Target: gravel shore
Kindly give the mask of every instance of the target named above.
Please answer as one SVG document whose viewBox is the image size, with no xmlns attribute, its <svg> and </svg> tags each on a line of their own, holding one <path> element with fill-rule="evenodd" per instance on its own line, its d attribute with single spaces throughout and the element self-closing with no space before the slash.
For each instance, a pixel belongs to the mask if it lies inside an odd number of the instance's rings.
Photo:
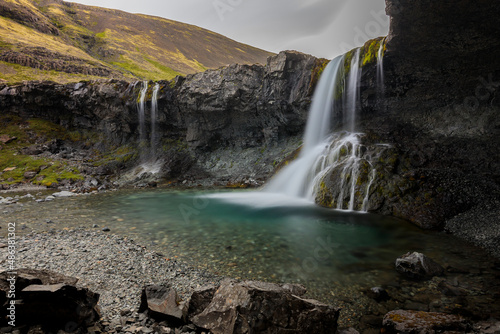
<svg viewBox="0 0 500 334">
<path fill-rule="evenodd" d="M 145 285 L 154 284 L 160 284 L 167 285 L 177 290 L 182 299 L 187 299 L 195 288 L 208 284 L 220 282 L 221 278 L 200 270 L 194 269 L 174 258 L 168 258 L 136 244 L 133 240 L 101 232 L 94 232 L 78 229 L 27 235 L 20 238 L 17 244 L 17 268 L 46 269 L 66 275 L 78 278 L 78 286 L 88 288 L 92 291 L 100 294 L 99 304 L 104 322 L 116 323 L 120 321 L 120 314 L 137 311 L 140 303 L 141 290 Z M 7 248 L 2 248 L 0 252 L 1 259 L 0 266 L 1 271 L 7 270 L 6 256 Z M 0 239 L 0 243 L 6 244 L 6 239 Z"/>
</svg>

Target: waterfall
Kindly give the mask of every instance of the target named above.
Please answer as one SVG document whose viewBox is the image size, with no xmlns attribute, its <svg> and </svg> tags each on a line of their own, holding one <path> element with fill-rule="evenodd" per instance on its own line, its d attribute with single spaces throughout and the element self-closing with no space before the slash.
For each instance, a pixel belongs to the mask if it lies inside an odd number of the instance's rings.
<svg viewBox="0 0 500 334">
<path fill-rule="evenodd" d="M 344 119 L 344 128 L 351 132 L 355 132 L 356 122 L 356 114 L 358 102 L 360 98 L 359 95 L 360 94 L 359 85 L 361 74 L 359 63 L 360 53 L 360 49 L 358 48 L 355 53 L 351 61 L 349 69 L 350 69 L 346 89 L 344 89 L 344 100 L 345 100 L 343 113 Z"/>
<path fill-rule="evenodd" d="M 151 106 L 151 136 L 150 140 L 151 150 L 150 155 L 152 160 L 156 160 L 157 154 L 156 148 L 159 143 L 158 139 L 157 130 L 158 107 L 158 94 L 160 86 L 157 82 L 153 89 L 152 99 Z"/>
<path fill-rule="evenodd" d="M 304 137 L 304 143 L 299 157 L 273 177 L 263 190 L 265 192 L 315 200 L 317 194 L 321 192 L 327 182 L 332 189 L 332 201 L 330 205 L 338 209 L 367 211 L 369 207 L 369 195 L 376 176 L 374 165 L 384 148 L 382 146 L 367 148 L 362 143 L 362 138 L 364 134 L 356 132 L 356 112 L 359 107 L 361 70 L 360 65 L 360 49 L 357 49 L 349 63 L 349 71 L 346 79 L 342 70 L 346 68 L 346 56 L 341 56 L 331 61 L 325 69 L 315 90 Z M 333 125 L 338 127 L 342 120 L 345 131 L 331 133 L 332 121 L 330 116 L 338 114 L 334 108 L 342 107 L 341 120 L 335 120 Z M 335 96 L 339 90 L 340 84 L 344 87 L 340 103 L 336 103 Z"/>
<path fill-rule="evenodd" d="M 377 88 L 380 95 L 379 98 L 383 98 L 385 94 L 384 77 L 384 68 L 383 59 L 384 55 L 385 37 L 384 39 L 380 41 L 380 45 L 377 56 L 377 73 L 376 71 L 377 79 Z"/>
<path fill-rule="evenodd" d="M 321 76 L 315 91 L 309 113 L 309 116 L 305 131 L 303 148 L 297 160 L 296 160 L 277 174 L 268 184 L 264 190 L 268 192 L 283 193 L 290 196 L 297 197 L 306 197 L 310 190 L 310 184 L 315 175 L 312 175 L 311 167 L 323 150 L 325 141 L 330 131 L 330 118 L 332 113 L 334 101 L 334 91 L 340 70 L 344 63 L 344 58 L 341 56 L 334 59 L 327 66 Z"/>
<path fill-rule="evenodd" d="M 146 139 L 145 116 L 145 103 L 146 95 L 148 87 L 148 83 L 149 82 L 145 81 L 142 83 L 142 87 L 140 91 L 139 100 L 137 107 L 138 112 L 139 126 L 139 145 L 141 149 L 141 156 L 143 156 L 142 151 L 146 143 Z"/>
</svg>

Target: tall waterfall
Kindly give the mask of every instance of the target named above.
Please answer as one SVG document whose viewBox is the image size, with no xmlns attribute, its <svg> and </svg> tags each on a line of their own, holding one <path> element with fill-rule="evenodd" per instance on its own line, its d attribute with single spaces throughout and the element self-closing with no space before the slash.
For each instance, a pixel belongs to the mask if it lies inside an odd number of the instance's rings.
<svg viewBox="0 0 500 334">
<path fill-rule="evenodd" d="M 145 81 L 142 83 L 142 87 L 140 91 L 139 100 L 137 107 L 138 112 L 139 126 L 139 144 L 141 148 L 142 149 L 146 142 L 147 134 L 146 135 L 145 118 L 145 105 L 146 95 L 148 87 L 148 83 L 149 82 Z M 142 156 L 142 151 L 141 154 Z"/>
<path fill-rule="evenodd" d="M 379 98 L 383 98 L 385 94 L 384 81 L 384 67 L 383 58 L 384 54 L 385 38 L 384 39 L 380 41 L 380 44 L 377 56 L 377 87 L 379 94 Z"/>
<path fill-rule="evenodd" d="M 334 92 L 339 76 L 339 72 L 344 63 L 344 57 L 340 56 L 331 61 L 327 66 L 321 76 L 315 91 L 310 109 L 304 137 L 304 142 L 299 158 L 278 173 L 268 184 L 264 190 L 270 192 L 283 193 L 290 196 L 299 197 L 309 197 L 311 190 L 311 181 L 315 177 L 312 167 L 323 150 L 331 128 L 331 122 L 330 118 L 332 113 L 334 101 Z"/>
<path fill-rule="evenodd" d="M 346 57 L 342 56 L 334 59 L 329 63 L 321 77 L 314 94 L 307 123 L 303 146 L 299 157 L 273 177 L 264 189 L 265 192 L 274 193 L 313 200 L 325 185 L 325 181 L 335 185 L 333 202 L 328 204 L 338 209 L 368 211 L 370 190 L 376 175 L 373 162 L 378 158 L 380 151 L 367 149 L 362 143 L 362 138 L 364 134 L 356 132 L 356 112 L 359 107 L 361 70 L 360 65 L 360 49 L 357 49 L 349 63 L 349 74 L 342 73 L 346 66 Z M 339 105 L 343 107 L 341 119 L 331 119 L 331 115 L 337 115 L 336 109 Z M 332 125 L 339 129 L 341 121 L 345 130 L 331 133 Z M 343 91 L 340 103 L 335 102 L 335 96 L 338 91 Z M 344 85 L 342 90 L 339 85 Z M 347 78 L 341 77 L 347 74 Z"/>
<path fill-rule="evenodd" d="M 349 69 L 350 69 L 347 83 L 346 84 L 346 88 L 344 90 L 344 101 L 345 99 L 343 116 L 344 120 L 344 128 L 351 132 L 355 132 L 356 122 L 356 111 L 360 97 L 359 85 L 361 73 L 359 65 L 360 49 L 358 48 L 355 53 L 351 61 Z"/>
<path fill-rule="evenodd" d="M 160 86 L 157 82 L 153 89 L 152 99 L 151 106 L 151 136 L 150 140 L 151 150 L 151 159 L 156 161 L 157 155 L 157 145 L 159 144 L 158 139 L 157 130 L 158 108 L 158 94 Z"/>
<path fill-rule="evenodd" d="M 147 103 L 147 96 L 149 85 L 147 81 L 143 81 L 139 93 L 137 105 L 139 128 L 139 139 L 140 157 L 142 163 L 153 163 L 158 159 L 157 149 L 159 142 L 157 120 L 158 122 L 158 97 L 160 86 L 157 82 L 153 87 L 151 101 L 150 124 L 149 128 L 146 123 Z M 150 130 L 148 134 L 148 129 Z"/>
</svg>

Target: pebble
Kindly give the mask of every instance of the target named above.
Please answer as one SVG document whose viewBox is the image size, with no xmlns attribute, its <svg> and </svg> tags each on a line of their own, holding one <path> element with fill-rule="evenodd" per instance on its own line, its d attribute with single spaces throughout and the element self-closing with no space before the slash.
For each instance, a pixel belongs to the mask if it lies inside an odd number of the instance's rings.
<svg viewBox="0 0 500 334">
<path fill-rule="evenodd" d="M 132 310 L 138 310 L 142 288 L 146 285 L 155 284 L 168 284 L 179 292 L 179 296 L 186 301 L 194 289 L 209 284 L 217 284 L 223 278 L 209 273 L 207 271 L 194 268 L 178 260 L 169 261 L 154 252 L 138 245 L 129 239 L 110 234 L 104 234 L 78 228 L 73 230 L 53 231 L 29 234 L 20 238 L 18 242 L 24 247 L 19 249 L 17 261 L 27 268 L 54 270 L 62 274 L 78 278 L 78 286 L 85 287 L 100 294 L 99 304 L 103 317 L 103 321 L 119 325 L 122 315 L 133 322 L 126 326 L 142 327 L 143 333 L 153 333 L 141 323 L 141 316 Z M 0 257 L 6 257 L 8 248 L 0 248 Z M 8 269 L 5 262 L 0 264 L 0 272 Z M 0 237 L 0 244 L 7 244 L 7 240 Z M 181 271 L 184 275 L 175 275 Z"/>
</svg>

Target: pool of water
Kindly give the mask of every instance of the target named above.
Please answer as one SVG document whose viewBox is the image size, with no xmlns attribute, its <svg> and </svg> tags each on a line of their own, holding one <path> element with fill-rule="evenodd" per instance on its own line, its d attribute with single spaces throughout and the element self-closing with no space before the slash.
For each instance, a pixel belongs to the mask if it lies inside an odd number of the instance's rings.
<svg viewBox="0 0 500 334">
<path fill-rule="evenodd" d="M 278 282 L 294 282 L 303 284 L 308 288 L 310 297 L 338 305 L 339 297 L 351 305 L 364 302 L 361 297 L 353 300 L 354 295 L 364 296 L 363 291 L 375 286 L 394 286 L 400 289 L 399 277 L 394 268 L 395 259 L 408 251 L 421 251 L 445 267 L 467 268 L 467 273 L 476 272 L 479 280 L 485 280 L 479 276 L 489 266 L 485 252 L 444 233 L 422 231 L 410 223 L 397 219 L 370 214 L 333 210 L 319 207 L 307 201 L 263 192 L 221 192 L 161 190 L 132 191 L 128 190 L 62 199 L 43 203 L 27 202 L 22 205 L 3 207 L 2 221 L 16 221 L 28 231 L 69 228 L 82 226 L 91 229 L 95 223 L 101 228 L 109 227 L 111 232 L 129 237 L 169 257 L 178 257 L 200 268 L 205 268 L 217 274 L 244 279 L 253 279 Z M 368 305 L 353 306 L 352 315 Z"/>
</svg>

